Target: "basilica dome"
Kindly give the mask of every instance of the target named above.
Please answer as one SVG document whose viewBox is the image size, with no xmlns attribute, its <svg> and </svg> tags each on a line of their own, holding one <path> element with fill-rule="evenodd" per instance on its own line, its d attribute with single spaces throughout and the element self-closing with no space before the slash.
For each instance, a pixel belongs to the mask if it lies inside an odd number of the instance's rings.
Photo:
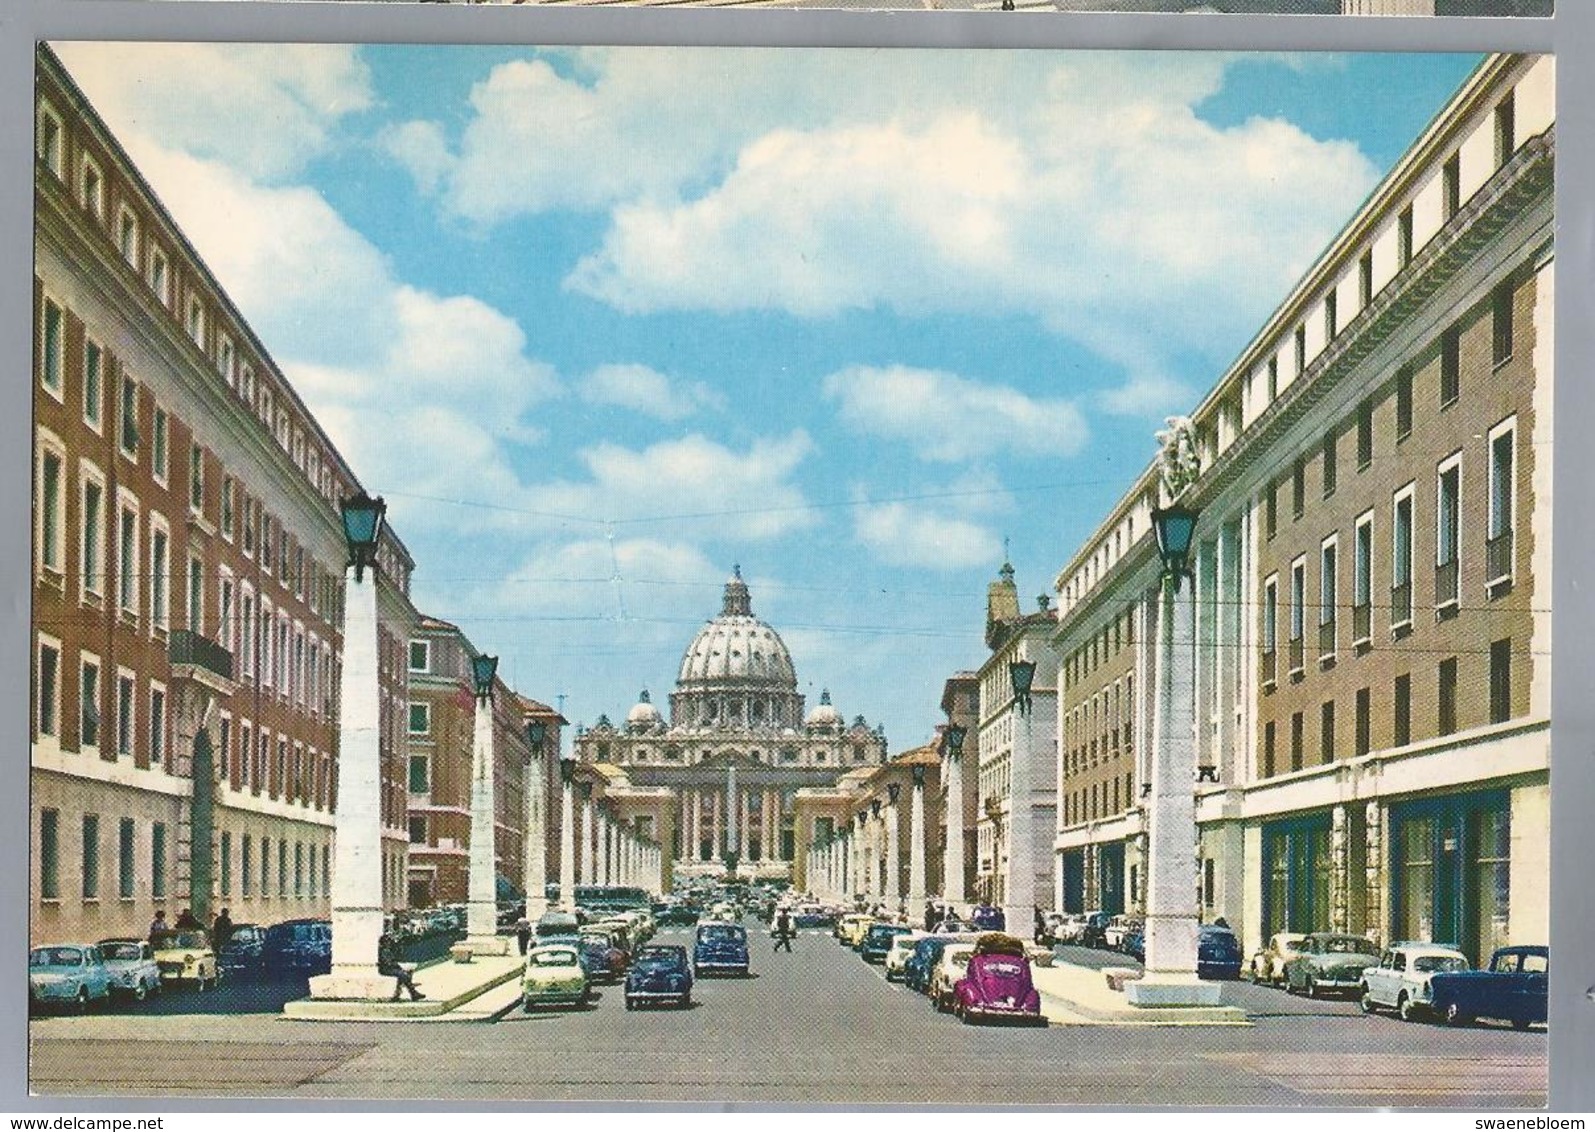
<svg viewBox="0 0 1595 1132">
<path fill-rule="evenodd" d="M 663 720 L 660 711 L 652 702 L 648 690 L 643 690 L 640 695 L 639 702 L 630 709 L 627 716 L 626 723 L 628 730 L 650 730 L 662 725 Z"/>
<path fill-rule="evenodd" d="M 726 584 L 721 614 L 703 626 L 686 649 L 679 669 L 678 688 L 683 690 L 728 685 L 744 688 L 758 686 L 768 690 L 795 691 L 797 683 L 795 671 L 785 643 L 772 627 L 752 615 L 750 594 L 738 568 Z"/>
</svg>

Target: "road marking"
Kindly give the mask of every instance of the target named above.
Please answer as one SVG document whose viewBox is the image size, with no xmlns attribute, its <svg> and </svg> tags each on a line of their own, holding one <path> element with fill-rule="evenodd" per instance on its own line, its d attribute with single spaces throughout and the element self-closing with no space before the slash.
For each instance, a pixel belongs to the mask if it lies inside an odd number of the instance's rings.
<svg viewBox="0 0 1595 1132">
<path fill-rule="evenodd" d="M 1548 1060 L 1544 1057 L 1463 1057 L 1278 1051 L 1266 1053 L 1202 1053 L 1199 1057 L 1251 1072 L 1292 1090 L 1309 1095 L 1337 1096 L 1488 1097 L 1539 1098 L 1542 1104 L 1548 1090 Z"/>
</svg>

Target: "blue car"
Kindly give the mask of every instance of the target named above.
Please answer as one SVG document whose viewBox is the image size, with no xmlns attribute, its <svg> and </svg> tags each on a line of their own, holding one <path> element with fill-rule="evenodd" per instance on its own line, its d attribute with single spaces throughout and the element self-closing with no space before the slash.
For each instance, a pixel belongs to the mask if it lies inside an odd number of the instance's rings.
<svg viewBox="0 0 1595 1132">
<path fill-rule="evenodd" d="M 627 975 L 624 989 L 626 1009 L 631 1010 L 645 1004 L 668 1002 L 680 1008 L 690 1007 L 693 975 L 685 947 L 677 945 L 649 945 L 639 950 Z"/>
<path fill-rule="evenodd" d="M 1465 1025 L 1481 1017 L 1507 1021 L 1520 1030 L 1548 1019 L 1548 946 L 1520 945 L 1496 949 L 1487 969 L 1443 971 L 1430 976 L 1430 993 L 1434 1012 L 1452 1025 Z"/>
<path fill-rule="evenodd" d="M 700 924 L 696 932 L 693 956 L 693 968 L 696 975 L 731 972 L 744 976 L 749 974 L 750 963 L 746 930 L 741 925 L 722 923 Z"/>
<path fill-rule="evenodd" d="M 969 919 L 973 928 L 979 931 L 1002 931 L 1006 930 L 1005 914 L 1001 909 L 987 904 L 982 904 L 972 910 Z"/>
<path fill-rule="evenodd" d="M 930 936 L 917 941 L 914 950 L 905 963 L 903 979 L 905 986 L 922 994 L 927 992 L 930 976 L 948 944 L 953 941 L 949 937 L 941 936 Z"/>
<path fill-rule="evenodd" d="M 330 921 L 307 919 L 282 921 L 267 928 L 261 949 L 261 965 L 269 975 L 308 976 L 328 973 L 331 969 L 332 937 Z"/>
<path fill-rule="evenodd" d="M 865 961 L 871 963 L 884 963 L 887 953 L 891 949 L 894 939 L 900 935 L 908 934 L 912 929 L 905 925 L 877 923 L 870 927 L 861 941 L 859 952 Z"/>
<path fill-rule="evenodd" d="M 1200 925 L 1198 941 L 1197 974 L 1201 979 L 1238 979 L 1243 962 L 1242 948 L 1238 940 L 1230 929 L 1211 924 Z"/>
</svg>

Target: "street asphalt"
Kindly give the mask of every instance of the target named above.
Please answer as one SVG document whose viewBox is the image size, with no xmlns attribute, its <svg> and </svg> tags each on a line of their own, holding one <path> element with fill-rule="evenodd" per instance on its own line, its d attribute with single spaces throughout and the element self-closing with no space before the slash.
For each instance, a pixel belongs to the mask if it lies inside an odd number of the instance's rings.
<svg viewBox="0 0 1595 1132">
<path fill-rule="evenodd" d="M 1471 1109 L 1544 1106 L 1548 1035 L 1486 1025 L 1461 1029 L 1362 1015 L 1353 1002 L 1303 1000 L 1270 988 L 1228 983 L 1224 996 L 1255 1018 L 1251 1028 L 965 1027 L 821 933 L 802 934 L 792 954 L 775 954 L 761 926 L 748 921 L 754 946 L 752 977 L 699 980 L 692 1008 L 626 1012 L 619 987 L 604 987 L 588 1010 L 523 1013 L 517 1006 L 490 1022 L 318 1023 L 283 1020 L 276 1012 L 303 984 L 235 984 L 210 992 L 178 991 L 156 1004 L 37 1019 L 31 1023 L 31 1087 L 37 1094 L 325 1098 L 457 1101 L 633 1101 L 726 1104 L 939 1106 L 1082 1105 L 1289 1107 L 1415 1106 Z M 688 942 L 686 933 L 666 932 L 658 940 Z M 1065 950 L 1067 956 L 1099 962 L 1105 957 Z"/>
</svg>

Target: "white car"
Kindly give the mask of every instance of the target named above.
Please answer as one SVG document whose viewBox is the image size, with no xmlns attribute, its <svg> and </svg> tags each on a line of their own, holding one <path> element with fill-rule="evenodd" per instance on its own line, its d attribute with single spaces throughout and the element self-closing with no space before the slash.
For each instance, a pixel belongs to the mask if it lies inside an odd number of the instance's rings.
<svg viewBox="0 0 1595 1132">
<path fill-rule="evenodd" d="M 906 961 L 912 954 L 920 939 L 925 938 L 925 933 L 916 931 L 898 935 L 893 940 L 884 960 L 885 975 L 888 981 L 899 981 L 903 979 Z"/>
<path fill-rule="evenodd" d="M 963 978 L 975 949 L 975 943 L 956 943 L 947 946 L 932 973 L 927 993 L 934 1008 L 942 1013 L 951 1010 L 954 1000 L 954 988 L 957 982 Z"/>
<path fill-rule="evenodd" d="M 98 947 L 110 977 L 110 988 L 113 994 L 126 994 L 140 1002 L 150 994 L 160 992 L 162 984 L 160 971 L 149 942 L 130 938 L 115 938 L 98 941 Z"/>
<path fill-rule="evenodd" d="M 1470 965 L 1464 954 L 1452 947 L 1420 942 L 1404 942 L 1390 945 L 1383 953 L 1377 966 L 1366 968 L 1362 975 L 1360 1004 L 1364 1013 L 1372 1013 L 1379 1008 L 1393 1009 L 1405 1021 L 1414 1020 L 1420 1013 L 1432 1010 L 1430 978 L 1434 973 L 1468 970 Z"/>
</svg>

